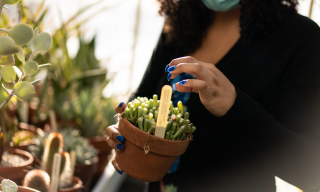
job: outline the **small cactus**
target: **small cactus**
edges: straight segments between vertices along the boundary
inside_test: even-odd
[[[31,188],[38,190],[42,192],[49,192],[50,182],[50,177],[47,172],[37,169],[35,169],[28,172],[25,177],[24,180],[23,186]]]
[[[44,152],[42,159],[42,169],[48,173],[51,177],[52,172],[53,162],[55,152],[56,153],[62,153],[63,151],[63,138],[61,134],[57,132],[50,133],[45,143],[45,147]],[[63,156],[61,159],[60,173],[61,175],[63,168],[64,170],[64,163],[63,158],[64,160]]]
[[[130,122],[141,130],[149,133],[150,134],[154,134],[156,126],[156,123],[158,115],[158,110],[160,102],[157,95],[155,94],[152,99],[150,99],[143,97],[138,97],[130,102],[128,103],[127,107],[124,112],[124,117]],[[170,104],[168,115],[168,119],[166,128],[165,133],[165,139],[176,140],[183,140],[187,138],[192,138],[192,134],[196,129],[190,121],[189,118],[190,115],[188,111],[184,113],[184,106],[180,100],[174,109],[172,102]]]

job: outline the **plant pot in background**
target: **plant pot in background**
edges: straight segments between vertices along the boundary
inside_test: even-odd
[[[98,167],[98,164],[99,160],[97,156],[96,156],[91,163],[92,164],[86,165],[88,164],[80,164],[75,166],[75,170],[74,174],[75,176],[80,178],[82,181],[84,188],[82,188],[82,192],[86,192],[89,191],[90,187],[93,177],[93,176],[96,172]]]
[[[170,168],[177,158],[185,152],[190,142],[190,140],[175,141],[161,138],[150,135],[131,124],[127,119],[121,118],[119,123],[119,127],[118,129],[121,135],[125,137],[124,146],[125,151],[117,153],[118,159],[118,164],[121,169],[126,173],[131,176],[137,179],[149,182],[155,182],[161,180]],[[149,151],[146,155],[144,150],[145,146],[149,146]]]
[[[58,192],[82,192],[82,188],[83,188],[81,179],[80,179],[77,177],[73,177],[73,180],[74,186],[69,188],[63,189],[58,190]]]
[[[40,128],[36,128],[35,126],[20,122],[18,126],[18,128],[20,131],[25,130],[23,131],[28,131],[32,132],[35,136],[38,135],[42,135],[44,134],[42,130]],[[13,143],[10,143],[11,146],[10,147],[15,149],[19,149],[24,151],[28,151],[28,146],[33,144],[34,142],[32,141],[30,142],[20,142],[19,145],[13,145]]]
[[[31,168],[32,164],[34,160],[33,156],[29,153],[28,152],[17,149],[8,149],[8,151],[9,153],[21,156],[27,159],[24,163],[16,167],[10,167],[0,166],[0,173],[2,177],[9,179],[13,181],[17,184],[20,185],[22,180],[26,174],[28,169]]]
[[[0,182],[1,184],[2,180],[6,179],[5,178],[1,176],[0,177]],[[0,187],[0,189],[1,189],[1,188]]]
[[[81,189],[82,192],[86,192],[89,191],[93,176],[96,172],[99,160],[96,156],[93,160],[90,165],[82,164],[76,165],[75,168],[74,176],[78,178],[82,181],[83,186]],[[41,160],[37,158],[35,158],[34,161],[35,167],[40,168],[41,166]]]
[[[106,139],[108,137],[104,136],[98,136],[96,137],[91,137],[89,138],[89,142],[99,151],[98,154],[99,161],[98,164],[97,171],[93,178],[93,183],[96,183],[100,177],[102,173],[103,173],[106,166],[107,165],[110,158],[109,156],[111,153],[112,148],[107,144]]]
[[[38,191],[30,188],[19,186],[18,186],[18,192],[40,192]],[[1,188],[1,183],[0,185],[0,190]]]

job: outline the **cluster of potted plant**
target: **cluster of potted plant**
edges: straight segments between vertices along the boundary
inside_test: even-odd
[[[21,100],[27,100],[32,98],[35,92],[34,84],[35,86],[41,80],[36,80],[32,82],[25,81],[26,77],[37,73],[40,68],[48,66],[50,64],[44,64],[40,65],[32,59],[38,54],[47,52],[50,48],[52,44],[51,34],[44,32],[39,33],[39,28],[32,29],[28,24],[17,24],[9,29],[1,28],[2,36],[0,36],[0,81],[2,81],[1,92],[0,110],[3,110],[4,106],[8,103],[13,96]],[[34,160],[31,154],[25,151],[9,148],[9,144],[12,136],[11,132],[7,131],[4,116],[0,115],[1,122],[0,139],[0,174],[4,177],[12,180],[19,184],[25,175],[27,170],[30,168]],[[2,14],[2,9],[9,6],[9,5],[18,3],[21,0],[0,0],[0,17]],[[31,53],[27,54],[22,50],[27,44]],[[23,64],[19,67],[15,66],[15,60],[16,58]]]
[[[59,132],[63,138],[63,151],[70,153],[73,151],[75,152],[75,164],[74,175],[78,177],[82,180],[84,187],[81,191],[88,191],[94,174],[96,173],[98,163],[97,150],[89,143],[87,139],[81,136],[78,130],[70,127],[71,128],[65,128],[60,130]],[[43,136],[38,135],[35,139],[34,145],[30,145],[28,149],[35,158],[35,164],[40,167],[43,161],[42,157],[43,157],[45,149],[45,143],[48,137],[52,133],[45,132]]]

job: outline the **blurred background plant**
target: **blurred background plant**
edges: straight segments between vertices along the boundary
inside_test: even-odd
[[[79,20],[83,14],[95,6],[99,6],[102,1],[97,2],[83,8],[68,20],[63,23],[61,27],[56,29],[52,36],[53,40],[53,44],[51,49],[48,53],[39,55],[33,59],[39,63],[49,62],[53,65],[49,68],[42,71],[37,76],[27,77],[30,82],[36,77],[43,81],[37,85],[35,97],[29,102],[19,102],[19,120],[25,122],[43,127],[45,123],[49,123],[49,110],[53,110],[57,115],[58,124],[64,126],[77,126],[83,135],[88,137],[102,135],[106,126],[114,123],[114,106],[116,102],[111,98],[103,98],[102,91],[109,81],[106,77],[108,71],[100,66],[100,62],[95,55],[95,38],[88,42],[84,40],[80,27],[96,15],[101,12],[111,8],[102,8],[93,14]],[[43,0],[34,13],[24,2],[19,3],[18,7],[19,15],[19,20],[33,27],[39,27],[41,31],[45,27],[44,20],[48,20],[47,16],[48,8],[44,7],[46,0]],[[79,42],[79,48],[75,57],[71,57],[67,47],[68,39],[76,37]],[[12,21],[5,12],[1,21],[0,26],[11,26]],[[19,67],[22,63],[16,58],[16,65]],[[24,49],[30,49],[25,46]]]
[[[80,136],[80,132],[72,127],[67,127],[69,128],[59,129],[59,134],[60,132],[64,139],[63,151],[69,152],[70,154],[73,149],[76,153],[76,164],[91,164],[94,158],[97,154],[97,150],[88,142],[88,140],[83,137]],[[34,144],[29,146],[28,149],[32,155],[40,160],[42,158],[44,150],[44,144],[48,136],[51,132],[45,132],[43,136],[38,136],[34,138]]]

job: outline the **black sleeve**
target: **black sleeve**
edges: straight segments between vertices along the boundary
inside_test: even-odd
[[[314,27],[305,34],[300,43],[300,48],[289,63],[278,86],[277,95],[277,116],[272,116],[248,95],[237,88],[237,97],[235,103],[225,116],[221,118],[234,124],[240,129],[244,136],[251,144],[254,150],[271,173],[292,184],[304,190],[312,189],[320,183],[320,32],[319,27]]]
[[[159,83],[165,73],[165,69],[166,65],[170,63],[173,58],[174,50],[173,46],[172,45],[168,45],[165,43],[166,39],[166,34],[162,33],[154,50],[152,56],[150,60],[147,68],[140,84],[134,95],[130,97],[130,101],[131,100],[138,96],[152,98],[153,94],[158,94],[158,90],[160,86],[163,87]]]

